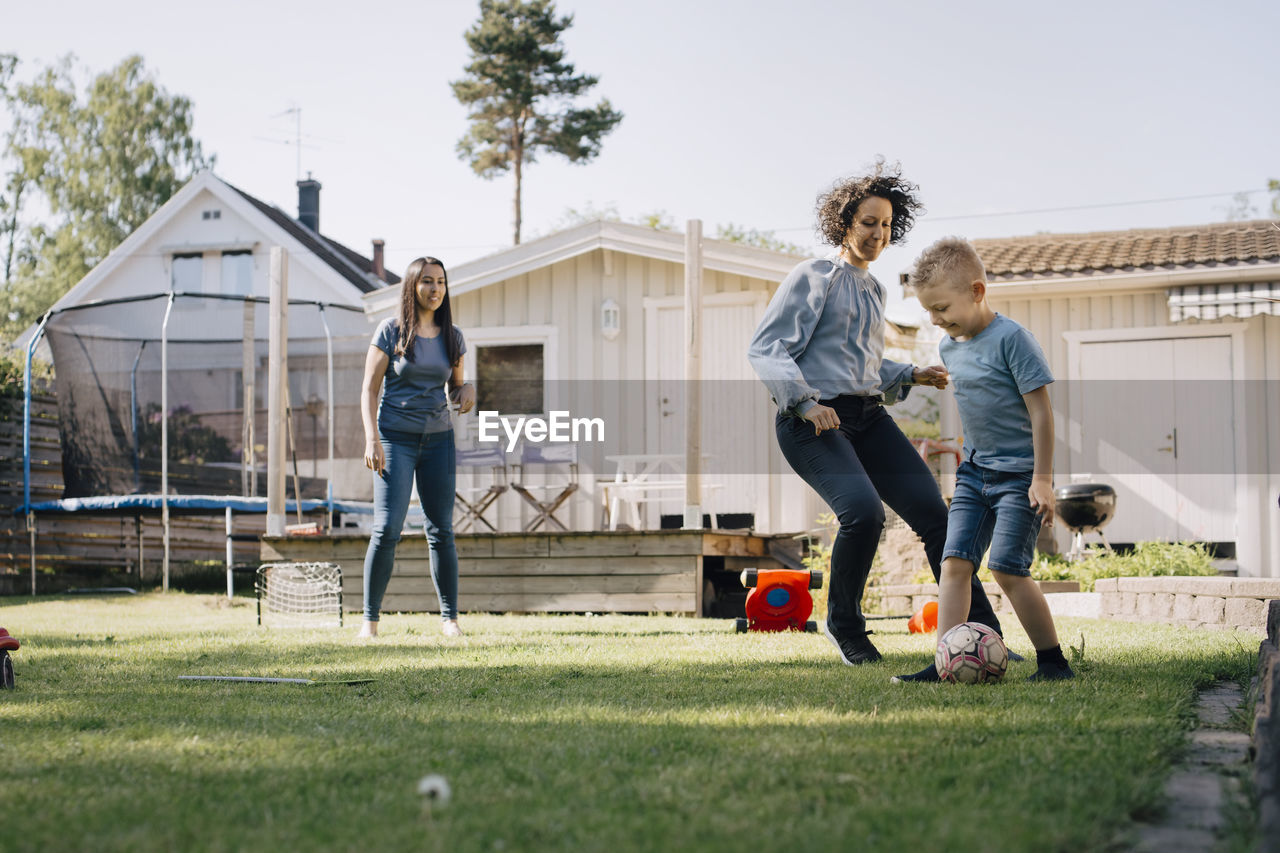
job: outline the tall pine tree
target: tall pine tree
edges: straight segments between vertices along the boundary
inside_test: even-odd
[[[556,17],[553,0],[480,0],[480,17],[465,35],[472,57],[464,78],[451,84],[455,96],[468,110],[471,130],[458,142],[457,153],[482,177],[489,179],[509,170],[514,171],[514,243],[519,244],[522,224],[522,165],[534,162],[539,151],[553,152],[575,163],[586,163],[599,154],[602,140],[624,117],[605,98],[592,107],[576,108],[573,101],[596,85],[597,77],[575,73],[574,65],[566,60],[560,34],[572,25],[572,15]]]

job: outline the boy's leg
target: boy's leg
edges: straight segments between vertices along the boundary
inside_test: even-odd
[[[984,495],[981,472],[972,465],[962,464],[957,472],[955,491],[948,517],[947,535],[938,577],[939,589],[938,638],[954,626],[965,621],[975,621],[1000,631],[989,602],[977,581],[975,568],[990,543],[995,517]],[[935,665],[931,663],[924,669],[914,674],[894,676],[893,682],[931,682],[940,680]],[[982,593],[982,603],[991,615],[984,618],[972,597],[975,584]]]
[[[937,631],[939,638],[952,628],[964,622],[970,610],[971,582],[976,572],[974,564],[967,560],[954,556],[943,559],[939,583],[939,602]]]
[[[1038,652],[1058,646],[1059,642],[1053,618],[1046,600],[1037,583],[1029,576],[1015,575],[993,569],[993,575],[1008,599],[1033,645]]]
[[[1052,615],[1045,598],[1038,585],[1030,576],[1030,567],[1034,557],[1035,542],[1041,526],[1041,519],[1031,507],[1027,493],[1031,479],[1031,474],[997,473],[989,477],[988,492],[994,501],[996,517],[988,562],[995,578],[1008,598],[1037,652],[1038,669],[1030,680],[1053,680],[1074,677],[1073,673],[1061,651]]]
[[[880,497],[921,538],[934,579],[940,583],[944,549],[947,541],[948,511],[931,470],[888,414],[881,408],[873,421],[855,442],[855,448]],[[990,601],[976,575],[972,573],[967,581],[970,587],[965,621],[977,621],[1001,633],[1001,627]]]

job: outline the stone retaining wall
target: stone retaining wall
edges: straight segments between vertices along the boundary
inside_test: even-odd
[[[1267,634],[1260,647],[1253,739],[1254,763],[1254,785],[1259,804],[1259,833],[1262,840],[1261,849],[1265,851],[1280,851],[1280,600],[1270,600],[1268,604],[1266,619]]]
[[[938,592],[936,584],[906,584],[872,588],[871,595],[878,591],[881,597],[875,612],[896,615],[909,615],[914,613],[927,602],[936,601]],[[1007,602],[999,585],[993,582],[987,582],[983,585],[995,611],[1011,610],[1011,605]],[[1042,592],[1047,593],[1079,592],[1079,583],[1072,581],[1039,581]]]
[[[1280,578],[1173,577],[1101,579],[1095,583],[1095,591],[1101,594],[1101,617],[1123,621],[1160,622],[1196,627],[1261,630],[1267,621],[1266,602],[1270,599],[1280,599]]]

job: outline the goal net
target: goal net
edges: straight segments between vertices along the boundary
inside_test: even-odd
[[[341,569],[337,564],[321,562],[263,564],[258,570],[256,584],[259,624],[269,627],[316,628],[342,626],[342,586]]]

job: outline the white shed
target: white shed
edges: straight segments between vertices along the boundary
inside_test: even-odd
[[[598,529],[602,522],[599,483],[615,478],[614,454],[684,454],[684,234],[617,222],[595,220],[449,269],[454,318],[468,340],[467,377],[478,377],[479,409],[489,407],[510,415],[565,409],[575,417],[601,418],[605,426],[604,441],[580,444],[581,489],[573,496],[570,515],[561,515],[572,530]],[[773,435],[773,406],[745,357],[749,340],[775,288],[799,260],[796,256],[712,239],[703,239],[702,449],[707,458],[703,480],[713,484],[709,506],[731,526],[752,526],[760,532],[796,531],[811,528],[822,506],[780,458]],[[377,321],[396,312],[395,287],[364,296],[367,311]],[[513,498],[501,500],[502,529],[519,529],[529,509]],[[682,500],[673,499],[645,507],[644,527],[658,528],[660,515],[681,514]],[[459,427],[464,442],[475,441],[478,424],[474,414]],[[497,384],[497,377],[522,379]]]
[[[1058,483],[1087,480],[1108,483],[1118,490],[1117,515],[1105,531],[1112,542],[1185,540],[1215,543],[1221,555],[1235,558],[1241,576],[1280,576],[1280,315],[1280,225],[1270,220],[1098,233],[974,240],[988,271],[991,306],[1028,328],[1042,344],[1056,377],[1054,399],[1058,445],[1055,462]]]

